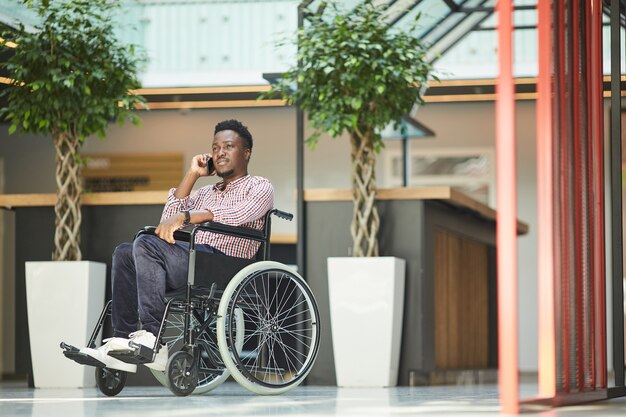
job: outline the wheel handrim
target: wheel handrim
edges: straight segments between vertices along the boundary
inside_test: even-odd
[[[230,351],[235,353],[234,342],[237,329],[234,322],[235,310],[240,308],[243,312],[245,328],[242,354],[231,354],[240,372],[250,380],[267,387],[276,388],[285,387],[306,376],[315,358],[319,343],[318,332],[318,314],[309,289],[298,277],[286,270],[278,269],[269,269],[254,272],[243,281],[234,295],[229,311],[231,319],[228,330]]]

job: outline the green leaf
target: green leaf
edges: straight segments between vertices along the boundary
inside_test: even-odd
[[[10,135],[14,134],[17,128],[17,124],[15,122],[11,124],[8,130],[9,135]]]
[[[375,168],[375,159],[368,156],[382,150],[384,144],[377,132],[392,122],[397,122],[414,104],[423,102],[423,89],[415,87],[415,82],[423,83],[431,79],[431,64],[425,60],[427,48],[414,34],[421,32],[410,24],[406,30],[389,27],[385,7],[386,2],[367,0],[358,3],[356,7],[341,7],[344,2],[328,0],[319,3],[327,5],[323,19],[315,16],[308,20],[307,25],[299,28],[296,36],[298,64],[292,67],[284,74],[280,83],[272,86],[268,95],[278,94],[289,102],[297,104],[308,116],[308,124],[317,132],[305,141],[311,148],[315,148],[321,131],[332,137],[348,137],[358,145],[364,145],[364,152],[352,152],[353,157],[367,155],[365,171]],[[353,170],[353,185],[363,180],[360,170]],[[296,89],[285,88],[298,84]],[[372,215],[360,212],[364,217]]]
[[[55,2],[40,0],[28,0],[30,5],[40,17],[41,24],[35,24],[32,31],[19,30],[14,39],[19,45],[2,65],[8,77],[16,81],[5,89],[4,96],[6,100],[5,114],[13,114],[14,131],[27,133],[72,132],[72,137],[86,137],[99,132],[105,132],[110,120],[116,120],[120,114],[124,120],[126,110],[117,106],[118,102],[123,101],[128,108],[134,108],[135,104],[145,102],[144,98],[128,93],[140,87],[137,75],[140,59],[133,54],[133,48],[121,46],[117,40],[110,16],[119,3],[115,0],[67,0]],[[25,80],[26,89],[20,80]]]
[[[311,18],[307,25],[298,29],[297,40],[299,64],[289,69],[283,76],[280,85],[273,85],[267,96],[278,93],[289,103],[296,103],[307,114],[312,126],[334,137],[347,132],[350,136],[356,130],[372,132],[383,128],[390,122],[399,120],[416,103],[422,102],[423,90],[412,87],[413,83],[420,80],[427,81],[430,77],[431,65],[423,60],[427,49],[413,34],[419,31],[390,29],[386,23],[383,8],[377,6],[371,1],[361,2],[356,8],[348,10],[342,7],[340,2],[328,1],[325,14],[334,13],[334,18]],[[364,111],[367,102],[374,102],[379,104]],[[297,89],[284,88],[297,84]]]

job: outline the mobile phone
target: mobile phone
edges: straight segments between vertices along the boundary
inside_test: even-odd
[[[207,171],[208,175],[212,175],[215,170],[215,168],[214,163],[212,158],[208,158],[207,163]]]

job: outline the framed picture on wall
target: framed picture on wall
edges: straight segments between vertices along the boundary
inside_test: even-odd
[[[411,149],[411,154],[409,166],[409,186],[414,187],[437,186],[452,186],[481,202],[495,208],[495,157],[493,147],[481,147],[479,148],[429,148]],[[403,160],[401,149],[388,149],[383,152],[384,164],[382,180],[384,187],[401,187],[403,179]]]

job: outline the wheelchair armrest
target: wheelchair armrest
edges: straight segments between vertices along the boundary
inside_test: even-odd
[[[264,231],[246,227],[234,226],[228,225],[221,223],[210,221],[195,226],[191,232],[184,230],[178,230],[174,232],[174,239],[179,241],[190,242],[197,230],[206,231],[221,234],[264,242],[268,240],[268,236],[266,236]],[[269,221],[269,216],[274,215],[283,219],[291,221],[293,218],[293,214],[276,209],[271,209],[266,215],[266,221]],[[136,234],[135,238],[142,234],[155,234],[156,226],[146,226]]]
[[[270,214],[276,215],[278,217],[285,220],[291,221],[293,218],[293,214],[276,209],[274,209],[270,211]]]
[[[196,226],[193,233],[197,230],[208,231],[215,233],[228,235],[238,237],[260,241],[264,241],[266,238],[263,231],[251,228],[245,227],[232,226],[220,223],[209,221]]]
[[[188,231],[182,230],[178,230],[174,232],[174,239],[179,241],[190,242],[191,238],[191,233]],[[156,226],[146,226],[136,234],[135,238],[142,234],[148,234],[155,235]]]

